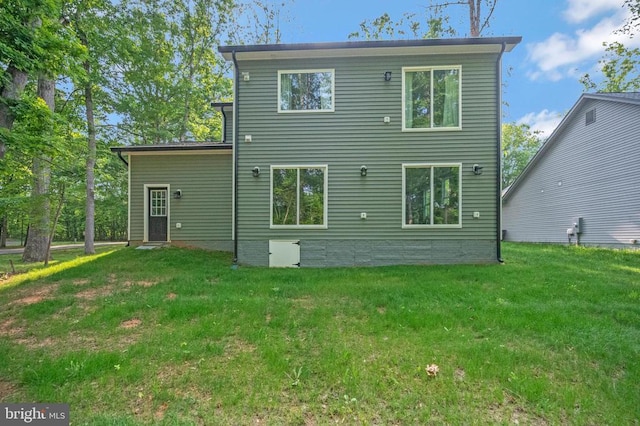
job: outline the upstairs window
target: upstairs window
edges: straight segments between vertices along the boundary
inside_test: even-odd
[[[588,125],[594,123],[596,120],[596,113],[595,109],[592,109],[586,112],[585,121],[586,125]]]
[[[444,67],[429,67],[403,68],[403,131],[421,131],[435,129],[447,129],[456,130],[461,128],[461,66],[446,66]]]
[[[403,227],[436,226],[461,227],[461,164],[404,164],[403,169]]]
[[[331,69],[317,70],[306,71],[302,70],[284,71],[278,71],[278,112],[334,112],[334,81],[335,71]]]

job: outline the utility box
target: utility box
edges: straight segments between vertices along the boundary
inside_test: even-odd
[[[584,221],[582,217],[578,217],[573,219],[572,225],[576,234],[580,234],[584,232]]]

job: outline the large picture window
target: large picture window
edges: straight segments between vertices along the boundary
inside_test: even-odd
[[[461,129],[461,66],[448,66],[441,67],[403,68],[403,131],[414,131],[434,129]]]
[[[324,70],[302,71],[278,71],[278,112],[330,112],[334,111],[334,70]]]
[[[327,228],[327,165],[324,166],[272,166],[271,171],[272,186],[271,197],[271,227],[304,227]]]
[[[461,164],[404,164],[403,169],[403,227],[420,226],[440,226],[461,227]]]

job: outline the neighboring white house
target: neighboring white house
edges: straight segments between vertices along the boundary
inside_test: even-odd
[[[619,247],[640,246],[640,93],[599,93],[595,94],[583,94],[518,178],[505,192],[503,199],[503,227],[506,241],[565,243],[578,240],[580,244]]]

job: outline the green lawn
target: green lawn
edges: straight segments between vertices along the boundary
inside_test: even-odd
[[[72,424],[111,425],[160,424],[468,424],[638,424],[640,420],[640,252],[539,245],[504,244],[504,265],[426,266],[279,270],[243,267],[233,271],[228,254],[172,248],[150,250],[104,249],[94,257],[76,257],[77,252],[53,253],[60,262],[0,281],[0,402],[58,402],[70,404]],[[429,376],[425,368],[434,363],[439,369],[437,376]],[[0,256],[1,271],[10,257]]]

